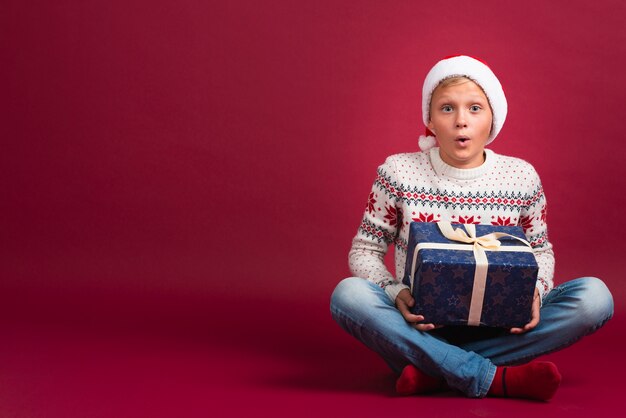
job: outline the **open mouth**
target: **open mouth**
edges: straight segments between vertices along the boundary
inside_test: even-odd
[[[456,141],[461,143],[465,143],[465,142],[470,140],[471,139],[465,136],[459,136],[461,137],[457,137]]]

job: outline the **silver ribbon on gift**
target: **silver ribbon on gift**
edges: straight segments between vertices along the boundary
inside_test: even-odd
[[[435,243],[429,242],[417,244],[413,252],[410,280],[411,293],[413,293],[417,256],[420,250],[427,249],[462,250],[469,250],[473,251],[476,262],[472,293],[467,324],[471,326],[479,326],[481,317],[488,269],[488,263],[486,251],[505,251],[534,253],[529,242],[523,239],[506,233],[496,232],[477,237],[475,225],[471,224],[464,224],[466,232],[459,228],[453,228],[450,222],[437,222],[438,227],[444,236],[452,241],[460,242],[463,244],[441,243]],[[522,242],[525,246],[502,246],[498,238],[509,237]]]

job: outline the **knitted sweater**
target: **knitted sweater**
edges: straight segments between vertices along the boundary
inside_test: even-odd
[[[433,148],[426,152],[409,153],[392,155],[378,169],[378,174],[372,188],[363,218],[349,253],[349,263],[352,274],[372,281],[382,287],[393,302],[401,290],[408,287],[401,283],[404,273],[410,221],[423,222],[446,221],[465,224],[520,225],[532,247],[539,266],[537,286],[542,300],[553,287],[554,255],[548,239],[546,220],[546,198],[538,175],[530,164],[520,159],[498,155],[490,150],[485,150],[485,161],[480,167],[469,169],[459,169],[446,164],[440,157],[439,148]],[[383,260],[390,244],[395,244],[395,268],[397,280],[387,269]]]

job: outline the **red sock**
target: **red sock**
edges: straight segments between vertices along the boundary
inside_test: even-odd
[[[403,370],[396,382],[396,392],[401,395],[411,395],[432,392],[446,388],[445,381],[442,379],[434,378],[424,373],[413,365],[407,365]]]
[[[521,366],[511,367],[497,367],[496,373],[488,394],[490,396],[525,398],[546,401],[553,397],[561,381],[561,376],[555,364],[551,362],[541,361],[536,361]]]

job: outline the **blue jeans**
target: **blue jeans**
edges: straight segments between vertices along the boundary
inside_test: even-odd
[[[597,278],[587,277],[570,281],[557,286],[544,298],[540,313],[540,323],[532,330],[523,334],[510,334],[507,330],[467,327],[445,327],[425,332],[417,330],[407,323],[394,304],[380,287],[364,279],[353,277],[342,280],[333,292],[331,300],[331,312],[335,321],[346,331],[381,356],[397,374],[407,365],[411,363],[427,374],[444,379],[451,388],[459,390],[469,397],[484,397],[491,385],[497,365],[521,364],[540,356],[566,347],[600,328],[613,314],[613,298],[605,284]]]

